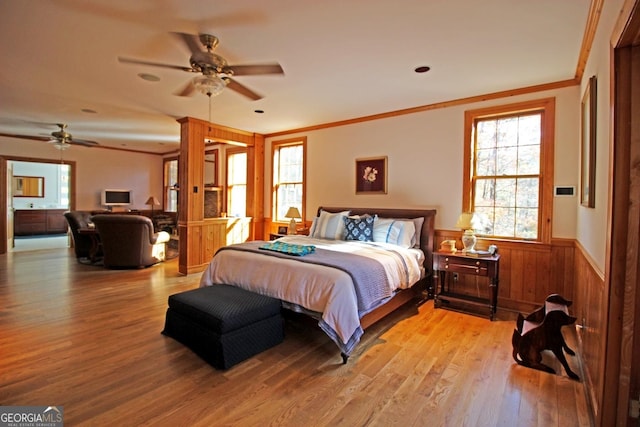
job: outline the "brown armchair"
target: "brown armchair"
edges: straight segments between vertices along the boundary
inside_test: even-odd
[[[100,214],[92,217],[101,239],[104,256],[104,266],[110,268],[143,268],[165,260],[165,245],[170,239],[170,235],[163,231],[155,233],[152,221],[147,217],[136,215],[106,214]]]
[[[81,229],[89,229],[92,223],[91,218],[91,213],[87,211],[69,211],[64,213],[64,215],[71,231],[76,258],[80,261],[89,259],[94,260],[102,255],[99,247],[96,247],[95,237],[88,234],[82,234],[78,231]]]

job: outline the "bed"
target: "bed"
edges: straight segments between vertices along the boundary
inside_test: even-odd
[[[344,364],[357,345],[365,329],[409,301],[431,290],[431,273],[433,253],[435,210],[320,207],[308,236],[285,236],[273,242],[256,241],[227,246],[217,251],[202,276],[199,286],[214,286],[218,284],[227,284],[282,300],[284,308],[307,314],[317,319],[320,327],[336,344],[340,350]]]

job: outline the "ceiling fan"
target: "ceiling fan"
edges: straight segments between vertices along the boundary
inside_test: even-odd
[[[41,141],[46,141],[54,145],[54,147],[61,150],[65,150],[72,145],[80,145],[88,147],[93,147],[99,145],[99,142],[74,138],[70,133],[66,132],[67,124],[59,123],[55,125],[59,127],[59,130],[53,132],[48,136],[22,135],[16,134],[0,133],[0,136]]]
[[[260,100],[262,96],[233,79],[232,76],[278,74],[284,74],[282,67],[278,63],[245,65],[229,65],[225,58],[213,52],[219,43],[218,38],[212,35],[206,34],[195,35],[183,33],[172,33],[187,45],[192,54],[189,61],[191,66],[182,66],[158,63],[120,57],[118,58],[120,62],[182,70],[183,71],[201,74],[188,82],[183,88],[174,93],[179,96],[191,96],[196,90],[210,97],[218,95],[226,87],[253,100]],[[201,49],[203,45],[207,50]]]

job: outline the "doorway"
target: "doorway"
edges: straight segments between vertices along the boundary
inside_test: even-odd
[[[625,426],[638,425],[638,414],[632,409],[640,400],[640,368],[637,362],[640,357],[640,290],[640,242],[638,238],[640,231],[640,209],[638,189],[640,185],[640,165],[637,160],[640,156],[640,51],[640,1],[636,1],[624,26],[614,50],[613,86],[614,130],[613,145],[611,215],[611,243],[607,249],[609,269],[608,277],[609,295],[609,318],[607,336],[602,413],[600,425],[614,425]]]
[[[64,231],[55,228],[41,233],[41,226],[23,225],[19,232],[14,235],[16,217],[17,213],[37,218],[41,215],[49,214],[45,221],[35,220],[38,224],[49,225],[57,222],[59,229],[62,212],[73,209],[75,204],[75,162],[33,158],[11,157],[0,157],[0,176],[3,182],[0,186],[0,197],[5,200],[0,209],[6,220],[1,222],[0,231],[0,254],[12,251],[45,249],[69,247],[69,237]],[[38,191],[33,194],[26,192],[25,181],[32,180],[38,181]]]

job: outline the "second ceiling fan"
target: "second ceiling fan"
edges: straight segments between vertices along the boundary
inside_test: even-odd
[[[191,80],[180,90],[175,93],[179,96],[189,96],[198,90],[210,97],[218,95],[226,87],[253,100],[260,100],[262,96],[233,79],[232,76],[280,74],[284,74],[282,67],[277,63],[246,65],[229,65],[225,58],[213,52],[219,43],[218,38],[212,35],[206,34],[195,35],[183,33],[172,33],[185,43],[191,52],[190,66],[184,66],[172,65],[119,57],[119,62],[175,69],[195,73],[201,73],[201,75]]]

